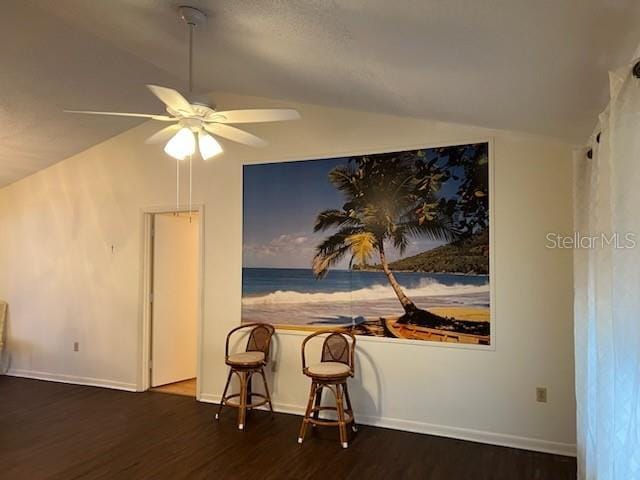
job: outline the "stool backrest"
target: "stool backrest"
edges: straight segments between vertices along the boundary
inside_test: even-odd
[[[312,334],[305,338],[301,345],[303,370],[307,367],[305,351],[307,342],[317,336],[326,335],[322,345],[322,351],[321,362],[337,362],[345,364],[350,368],[353,376],[354,367],[355,337],[351,332],[343,330],[338,330],[322,331],[322,330]]]
[[[350,366],[350,343],[346,336],[345,336],[340,333],[335,332],[328,335],[325,339],[323,344],[321,362],[339,362]]]
[[[236,327],[229,332],[226,339],[225,348],[225,358],[229,358],[229,348],[230,340],[233,334],[238,331],[250,328],[249,336],[245,350],[246,352],[257,351],[263,352],[266,360],[268,358],[271,340],[276,329],[271,325],[266,323],[251,323]]]
[[[259,351],[265,353],[265,358],[268,356],[270,347],[271,339],[274,332],[274,327],[268,324],[257,324],[250,332],[246,350],[247,352],[254,351]]]

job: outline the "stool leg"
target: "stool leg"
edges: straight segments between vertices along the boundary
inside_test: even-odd
[[[344,394],[346,401],[348,411],[351,416],[352,420],[352,427],[351,427],[353,432],[357,432],[357,427],[353,410],[348,390],[348,387],[346,381],[343,385],[344,389]]]
[[[305,414],[301,427],[298,439],[298,443],[302,443],[305,437],[306,429],[312,409],[317,386],[315,382],[312,382],[309,397],[307,406]]]
[[[323,391],[323,385],[319,384],[316,389],[315,399],[313,407],[314,407],[313,412],[313,418],[316,420],[320,419],[319,418],[320,410]],[[315,424],[312,424],[312,428],[316,426]]]
[[[248,373],[247,371],[247,375],[246,402],[246,415],[247,415],[251,412],[252,408],[248,407],[253,403],[252,396],[252,377],[254,372],[253,371],[249,371]]]
[[[218,411],[215,416],[215,420],[219,420],[224,404],[226,400],[226,396],[231,380],[233,372],[233,371],[230,367],[227,379],[221,399]]]
[[[274,412],[271,399],[269,390],[264,371],[264,367],[259,370],[263,380],[265,394],[267,398],[269,407],[272,416],[273,418]]]
[[[337,405],[338,423],[340,436],[340,440],[343,448],[347,448],[348,446],[347,432],[346,429],[344,412],[343,397],[342,387],[338,384],[336,386],[336,397]]]
[[[243,430],[246,415],[247,393],[247,372],[240,372],[240,402],[238,416],[238,429]]]

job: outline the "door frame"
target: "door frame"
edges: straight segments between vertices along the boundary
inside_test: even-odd
[[[150,389],[151,332],[153,261],[153,222],[155,214],[172,213],[186,213],[190,211],[198,214],[199,227],[198,244],[198,274],[197,313],[197,334],[196,399],[200,400],[201,396],[202,382],[203,325],[204,309],[204,204],[194,204],[189,209],[189,205],[169,206],[145,207],[141,209],[142,241],[141,250],[139,316],[137,376],[136,391],[146,391]]]

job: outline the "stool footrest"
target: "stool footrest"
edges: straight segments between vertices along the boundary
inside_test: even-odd
[[[269,400],[264,394],[251,392],[253,393],[247,394],[247,396],[260,398],[263,400],[253,403],[247,403],[246,406],[247,409],[251,409],[267,404]],[[240,393],[228,395],[224,398],[220,400],[224,405],[236,408],[240,408],[240,403],[236,402],[230,401],[230,399],[235,398],[240,398]],[[251,397],[248,401],[254,401]]]
[[[305,421],[313,425],[326,426],[337,426],[341,423],[337,420],[316,419],[310,415],[309,417],[305,417]],[[328,410],[329,411],[337,411],[337,407],[327,406],[320,406],[318,407],[312,407],[311,413],[319,412]],[[354,421],[354,417],[352,412],[348,410],[344,410],[344,414],[345,418],[344,422],[346,426]]]

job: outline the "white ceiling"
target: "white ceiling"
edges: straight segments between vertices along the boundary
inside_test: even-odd
[[[202,9],[210,16],[207,26],[196,33],[196,86],[203,91],[223,90],[231,92],[515,130],[553,136],[573,143],[585,139],[606,102],[609,70],[629,60],[640,39],[640,3],[636,0],[318,0],[308,1],[244,0],[195,0],[189,3]],[[136,120],[74,116],[60,113],[63,108],[157,112],[162,108],[143,86],[146,82],[183,88],[186,75],[186,33],[176,19],[176,7],[188,0],[40,0],[31,2],[12,0],[0,17],[2,53],[0,123],[3,127],[0,149],[0,187],[136,125]]]

